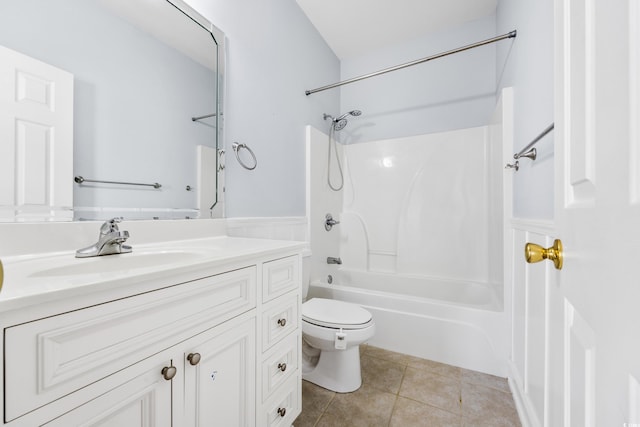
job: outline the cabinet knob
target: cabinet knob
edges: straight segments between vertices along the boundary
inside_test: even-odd
[[[161,372],[165,380],[170,380],[176,376],[177,370],[174,366],[170,366],[168,367],[164,367]]]
[[[286,325],[287,321],[285,318],[280,318],[282,319],[278,319],[277,323],[282,327],[284,327]]]
[[[197,365],[200,361],[201,359],[201,355],[198,353],[190,353],[187,357],[187,359],[192,366],[193,366]]]
[[[286,408],[278,408],[277,413],[282,417],[284,417],[286,413]]]
[[[278,369],[283,372],[285,372],[287,368],[287,367],[286,363],[279,363],[278,365]]]

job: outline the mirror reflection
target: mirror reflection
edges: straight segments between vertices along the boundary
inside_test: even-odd
[[[0,168],[5,170],[0,177],[5,183],[0,186],[0,217],[4,220],[104,219],[116,216],[132,219],[210,217],[217,200],[217,145],[221,126],[222,34],[182,2],[162,0],[3,0],[0,4],[0,64],[2,92],[16,99],[0,100]],[[64,144],[72,146],[72,161],[63,149]],[[45,105],[46,114],[35,111]]]

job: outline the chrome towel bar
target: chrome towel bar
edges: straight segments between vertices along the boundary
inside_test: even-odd
[[[157,183],[150,184],[142,183],[122,182],[116,181],[96,180],[86,179],[81,176],[77,176],[73,179],[76,183],[81,184],[85,182],[99,183],[116,184],[124,185],[145,186],[150,186],[156,189],[161,188],[161,184]]]
[[[533,155],[529,155],[529,152],[532,147],[552,130],[554,129],[554,123],[552,123],[535,138],[525,147],[513,156],[514,159],[518,159],[521,157],[528,157],[533,159],[531,160],[535,160],[536,155],[534,150]]]
[[[508,163],[505,167],[505,169],[513,169],[517,172],[519,169],[519,163],[518,159],[523,158],[528,158],[532,160],[536,160],[537,156],[537,150],[533,146],[538,142],[545,136],[554,129],[554,123],[552,123],[536,137],[526,146],[521,150],[517,153],[515,153],[513,157],[516,161],[513,163]]]
[[[213,114],[209,114],[201,116],[196,117],[192,117],[191,120],[195,122],[200,120],[206,118],[217,116],[217,113],[211,113]]]

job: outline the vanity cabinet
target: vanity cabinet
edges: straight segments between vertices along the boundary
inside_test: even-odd
[[[301,265],[298,257],[286,257],[265,263],[263,267],[261,318],[261,347],[259,391],[261,404],[257,420],[257,426],[290,426],[301,411],[301,289],[300,285]]]
[[[218,425],[229,426],[290,426],[301,411],[300,331],[300,255],[289,250],[282,255],[231,264],[228,271],[212,270],[210,275],[184,282],[162,283],[160,287],[142,292],[134,286],[133,293],[104,300],[104,293],[94,299],[89,296],[52,304],[41,311],[43,316],[34,318],[35,309],[5,313],[1,321],[4,334],[4,400],[4,426],[67,426],[71,425],[176,426]]]

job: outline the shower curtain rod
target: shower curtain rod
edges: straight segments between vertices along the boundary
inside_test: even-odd
[[[310,90],[306,90],[305,93],[307,96],[318,92],[334,88],[383,74],[419,64],[446,56],[502,40],[516,37],[517,31],[513,30],[511,32],[475,43],[427,57],[413,61],[388,68],[364,75],[356,77],[321,87]]]

